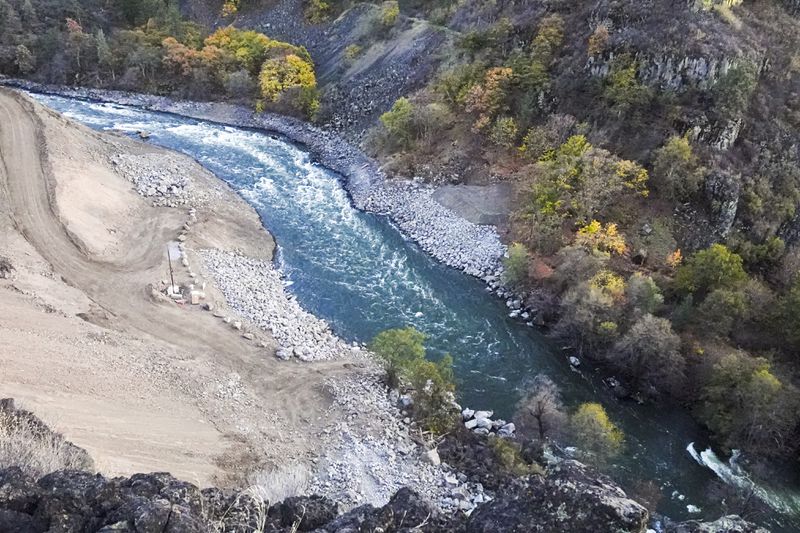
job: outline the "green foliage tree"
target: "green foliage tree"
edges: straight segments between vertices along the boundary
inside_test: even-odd
[[[511,117],[499,117],[493,124],[490,134],[490,140],[496,144],[503,147],[510,148],[514,145],[517,138],[518,128],[516,121]]]
[[[713,244],[709,248],[697,252],[685,263],[677,269],[675,279],[676,288],[684,293],[693,293],[703,296],[716,289],[736,289],[748,278],[743,268],[742,258],[724,245],[720,244]]]
[[[707,335],[716,335],[722,337],[726,337],[730,334],[733,327],[743,318],[747,311],[747,304],[744,293],[738,290],[721,289],[716,289],[709,293],[697,309],[696,316],[697,329]]]
[[[407,98],[401,97],[395,102],[390,110],[380,116],[380,120],[383,126],[395,142],[399,145],[405,147],[409,146],[413,137],[413,124],[414,106]]]
[[[769,362],[762,358],[755,358],[740,352],[735,352],[725,356],[714,365],[711,377],[703,392],[700,414],[710,429],[723,440],[726,445],[769,456],[777,455],[784,452],[798,423],[798,405],[797,390],[784,383],[773,374]]]
[[[369,347],[371,351],[380,357],[384,362],[386,369],[389,388],[398,388],[408,368],[425,357],[425,349],[424,345],[425,335],[411,327],[397,329],[392,329],[381,332],[374,338]]]
[[[637,73],[637,67],[634,61],[628,56],[621,56],[613,62],[603,90],[603,97],[616,112],[618,117],[641,110],[651,100],[651,91],[638,80]]]
[[[667,197],[676,200],[686,200],[692,197],[700,188],[705,172],[686,137],[673,136],[661,148],[656,151],[653,169],[653,180],[655,187]]]
[[[638,316],[655,313],[660,308],[664,301],[664,298],[659,288],[651,277],[638,272],[629,276],[626,288],[626,295],[628,303],[633,312],[634,316]]]
[[[743,60],[728,70],[724,75],[720,77],[712,88],[711,92],[716,110],[722,117],[727,119],[736,118],[744,112],[758,83],[758,69],[755,64],[747,60]]]
[[[508,249],[508,256],[504,258],[503,262],[505,270],[504,275],[504,281],[512,285],[516,285],[525,282],[528,276],[528,272],[530,257],[528,250],[522,243],[513,243]]]
[[[378,334],[370,345],[370,349],[383,360],[386,368],[388,385],[394,389],[405,383],[410,384],[413,390],[414,410],[417,417],[433,432],[440,433],[447,431],[453,423],[452,411],[450,407],[453,398],[454,382],[451,357],[447,355],[437,362],[428,361],[425,357],[426,351],[424,346],[425,336],[413,327],[387,330]]]
[[[610,419],[604,408],[598,403],[585,403],[580,405],[576,412],[571,416],[570,426],[575,439],[586,458],[600,467],[621,452],[624,446],[624,434]]]

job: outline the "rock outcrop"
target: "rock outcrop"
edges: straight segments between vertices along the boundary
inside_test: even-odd
[[[547,476],[531,476],[515,480],[492,501],[478,508],[468,520],[466,531],[470,533],[508,532],[607,531],[645,532],[649,516],[648,512],[644,507],[627,497],[625,493],[607,477],[590,474],[585,466],[575,461],[564,461],[548,469]]]

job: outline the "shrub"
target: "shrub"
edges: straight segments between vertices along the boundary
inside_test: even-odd
[[[354,62],[357,57],[362,53],[363,49],[360,45],[354,43],[347,46],[344,51],[344,57],[347,62]]]
[[[578,409],[572,416],[570,422],[571,429],[578,445],[589,460],[598,465],[602,465],[622,451],[624,444],[624,436],[622,432],[609,418],[604,408],[598,403],[585,403],[580,405]]]
[[[491,141],[500,146],[510,148],[515,144],[518,132],[518,127],[516,121],[511,117],[500,117],[495,122],[489,136]]]
[[[599,290],[604,294],[616,301],[621,300],[624,295],[625,289],[625,283],[622,277],[609,270],[604,269],[600,271],[589,280],[589,284],[591,288]]]
[[[664,298],[656,284],[651,277],[637,272],[628,278],[626,290],[626,296],[630,307],[632,308],[634,315],[653,314],[663,304]]]
[[[533,463],[529,463],[522,457],[522,448],[520,444],[511,440],[498,437],[491,437],[489,442],[494,455],[504,472],[512,476],[517,477],[533,474],[544,474],[543,469],[537,464]]]
[[[331,5],[324,0],[307,0],[307,4],[304,13],[305,19],[312,24],[319,24],[328,20],[331,15]]]
[[[503,261],[505,270],[504,275],[504,280],[508,283],[514,285],[524,282],[528,278],[528,273],[530,258],[528,251],[524,245],[520,243],[513,243],[508,249],[508,256]]]
[[[609,35],[609,31],[606,24],[598,24],[588,40],[588,54],[591,56],[596,56],[602,54],[606,49],[608,45]]]
[[[8,409],[7,406],[0,406],[0,470],[10,467],[18,467],[35,479],[57,470],[89,470],[93,468],[93,464],[86,451],[66,440],[59,434],[54,432],[32,413],[22,410]]]
[[[708,248],[695,253],[686,263],[677,268],[675,280],[676,288],[685,293],[696,293],[702,296],[716,289],[735,289],[748,278],[742,266],[742,260],[740,256],[734,253],[722,244],[714,244]]]
[[[666,142],[664,146],[657,150],[653,168],[653,177],[656,188],[669,198],[679,200],[686,200],[693,196],[700,188],[706,170],[700,166],[698,158],[694,154],[687,138],[683,137],[673,136]]]
[[[711,91],[716,111],[724,118],[736,118],[744,112],[757,85],[758,79],[758,70],[755,64],[750,61],[744,60],[731,68],[717,80]]]
[[[402,378],[406,376],[409,368],[416,362],[424,358],[425,354],[424,343],[426,336],[412,327],[399,329],[392,329],[381,332],[374,338],[369,347],[371,351],[380,357],[384,362],[386,368],[388,385],[391,388],[397,388],[400,384]]]
[[[652,92],[637,79],[637,67],[634,61],[627,56],[622,56],[614,60],[603,91],[603,95],[606,100],[617,112],[618,116],[640,109],[649,102]]]
[[[553,114],[548,117],[547,122],[543,125],[530,128],[524,137],[521,145],[519,148],[520,153],[525,157],[532,160],[538,160],[545,154],[549,152],[553,152],[569,138],[574,132],[577,123],[576,118],[570,115]]]
[[[387,28],[394,26],[400,13],[399,3],[395,0],[391,0],[384,3],[381,8],[379,18],[381,25]]]
[[[412,103],[406,97],[400,97],[393,105],[391,110],[381,115],[380,120],[383,126],[395,142],[399,145],[405,147],[409,146],[413,137],[413,118],[414,108]]]
[[[440,434],[449,430],[454,422],[453,412],[451,405],[453,400],[454,380],[451,357],[447,354],[438,362],[429,361],[425,358],[424,335],[411,327],[387,330],[377,335],[370,345],[370,349],[384,361],[387,375],[387,383],[393,389],[405,383],[411,386],[415,415],[429,431]]]

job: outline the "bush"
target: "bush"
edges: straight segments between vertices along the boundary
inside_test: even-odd
[[[529,463],[523,458],[521,445],[508,439],[497,437],[491,437],[489,442],[494,455],[504,472],[514,477],[524,476],[534,474],[544,474],[543,469],[537,464],[533,463]]]
[[[515,144],[518,132],[518,127],[516,121],[510,117],[500,117],[495,122],[489,136],[491,141],[500,146],[510,148]]]
[[[694,154],[691,146],[685,137],[672,136],[664,146],[657,150],[653,168],[654,183],[657,189],[668,198],[676,200],[686,200],[690,198],[700,189],[706,170],[700,166],[698,158]]]
[[[406,98],[401,96],[393,105],[391,110],[381,115],[380,120],[383,126],[391,137],[392,141],[401,146],[408,147],[413,139],[413,125],[414,105]]]
[[[596,220],[592,220],[591,222],[581,227],[576,236],[576,244],[582,246],[595,253],[608,254],[614,253],[620,255],[624,254],[627,249],[624,236],[619,234],[617,229],[617,225],[613,223],[609,223],[604,226]]]
[[[360,45],[354,43],[347,46],[344,51],[344,57],[346,61],[351,63],[354,62],[357,57],[362,53],[363,49]]]
[[[513,243],[508,249],[508,256],[503,259],[504,269],[505,267],[504,277],[504,281],[512,285],[520,284],[527,280],[530,258],[528,251],[524,245],[520,243]]]
[[[404,384],[411,385],[415,416],[430,430],[438,435],[449,430],[454,422],[451,404],[453,399],[454,381],[451,356],[445,355],[438,363],[426,360],[426,351],[424,345],[425,335],[411,327],[387,330],[378,334],[370,345],[370,350],[383,360],[387,376],[387,383],[390,388],[397,388]]]
[[[609,31],[606,24],[598,24],[588,41],[588,54],[591,56],[597,56],[603,53],[606,49],[608,45],[609,35]]]
[[[58,470],[91,470],[94,464],[86,451],[74,445],[46,426],[39,418],[27,411],[14,409],[10,400],[3,400],[4,404],[0,406],[0,470],[10,467],[18,467],[35,479]]]
[[[622,451],[624,444],[624,434],[609,418],[604,408],[598,403],[585,403],[580,405],[578,409],[572,416],[570,422],[571,429],[579,447],[589,460],[599,466],[603,465]]]
[[[626,289],[626,295],[628,303],[636,317],[645,314],[651,314],[657,311],[664,301],[664,297],[661,293],[659,288],[651,277],[637,272],[629,277]]]
[[[614,60],[603,91],[603,95],[608,104],[616,110],[618,116],[642,109],[651,100],[651,90],[639,82],[637,75],[637,67],[634,61],[628,56],[622,56]]]
[[[744,112],[757,85],[758,79],[758,70],[755,64],[748,60],[744,60],[738,64],[732,67],[721,77],[717,81],[711,90],[716,112],[724,119],[736,118]]]
[[[381,8],[379,19],[382,26],[388,28],[394,26],[400,13],[399,3],[395,0],[391,0],[384,3]]]
[[[307,0],[307,4],[304,11],[304,15],[307,21],[313,24],[319,24],[328,20],[331,15],[331,5],[327,2],[323,0]]]

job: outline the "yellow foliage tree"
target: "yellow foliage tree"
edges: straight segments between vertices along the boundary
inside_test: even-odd
[[[593,220],[579,229],[576,238],[576,243],[593,251],[598,251],[605,254],[615,253],[619,255],[624,254],[627,248],[624,236],[619,234],[616,223],[607,223],[605,226],[597,220]]]

